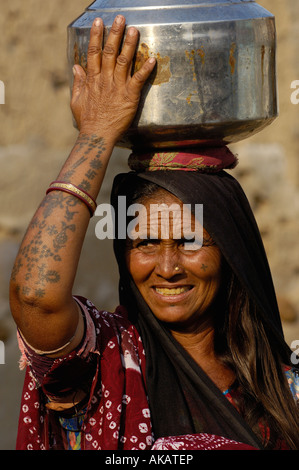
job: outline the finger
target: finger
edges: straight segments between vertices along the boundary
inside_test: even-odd
[[[96,18],[93,23],[90,32],[90,38],[88,47],[87,58],[87,75],[95,75],[100,73],[101,61],[102,46],[103,38],[103,22],[100,18]]]
[[[127,33],[121,53],[118,57],[116,63],[114,76],[116,80],[125,81],[130,74],[131,73],[132,63],[136,50],[138,41],[139,33],[136,28],[132,27],[128,29]]]
[[[156,63],[156,59],[154,57],[150,57],[142,66],[132,77],[128,85],[128,92],[132,100],[133,99],[139,99],[140,95],[140,94],[145,83],[148,79],[150,75],[153,71]]]
[[[84,84],[86,79],[86,75],[84,70],[80,65],[76,64],[73,68],[73,73],[74,77],[72,91],[72,96],[73,100],[77,100],[76,99],[79,95]]]
[[[115,19],[110,30],[106,43],[103,50],[102,59],[102,71],[104,76],[112,76],[114,73],[115,66],[122,40],[124,32],[125,26],[125,19],[122,15],[118,15]]]

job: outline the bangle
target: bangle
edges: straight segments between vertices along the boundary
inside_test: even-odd
[[[59,181],[55,181],[50,184],[50,185],[46,192],[47,195],[50,192],[55,190],[59,190],[70,194],[80,199],[88,208],[92,217],[93,216],[96,209],[97,205],[95,201],[88,193],[81,189],[71,183],[67,183]]]

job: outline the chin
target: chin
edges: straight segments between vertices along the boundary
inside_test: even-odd
[[[161,309],[153,309],[152,311],[156,318],[163,322],[164,323],[170,325],[178,324],[179,325],[184,325],[184,324],[189,322],[191,320],[180,310],[178,313],[178,307],[174,306],[175,307],[170,307],[165,311],[161,311]]]

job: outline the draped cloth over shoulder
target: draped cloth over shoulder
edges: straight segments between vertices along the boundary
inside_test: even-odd
[[[120,301],[129,308],[131,318],[141,333],[147,357],[147,387],[155,437],[205,432],[223,436],[262,449],[261,443],[234,407],[203,371],[174,339],[165,327],[156,319],[143,299],[127,271],[124,261],[124,241],[116,239],[114,248],[120,271]],[[273,283],[260,234],[247,199],[237,180],[225,171],[221,162],[218,168],[213,167],[213,171],[203,171],[202,164],[198,171],[170,171],[174,168],[153,169],[145,168],[143,163],[149,158],[143,158],[141,165],[136,167],[136,158],[131,156],[135,171],[115,176],[111,199],[112,204],[117,210],[117,197],[127,194],[128,188],[134,187],[140,178],[155,183],[173,194],[186,204],[203,204],[203,214],[204,226],[221,250],[226,260],[257,305],[266,324],[279,336],[283,335]],[[233,167],[235,162],[229,157],[226,167]],[[225,147],[224,153],[227,159],[228,154]]]

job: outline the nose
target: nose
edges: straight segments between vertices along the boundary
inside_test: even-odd
[[[165,279],[169,279],[182,272],[182,268],[180,264],[180,257],[176,249],[170,248],[166,248],[160,250],[159,254],[155,268],[155,274]]]

